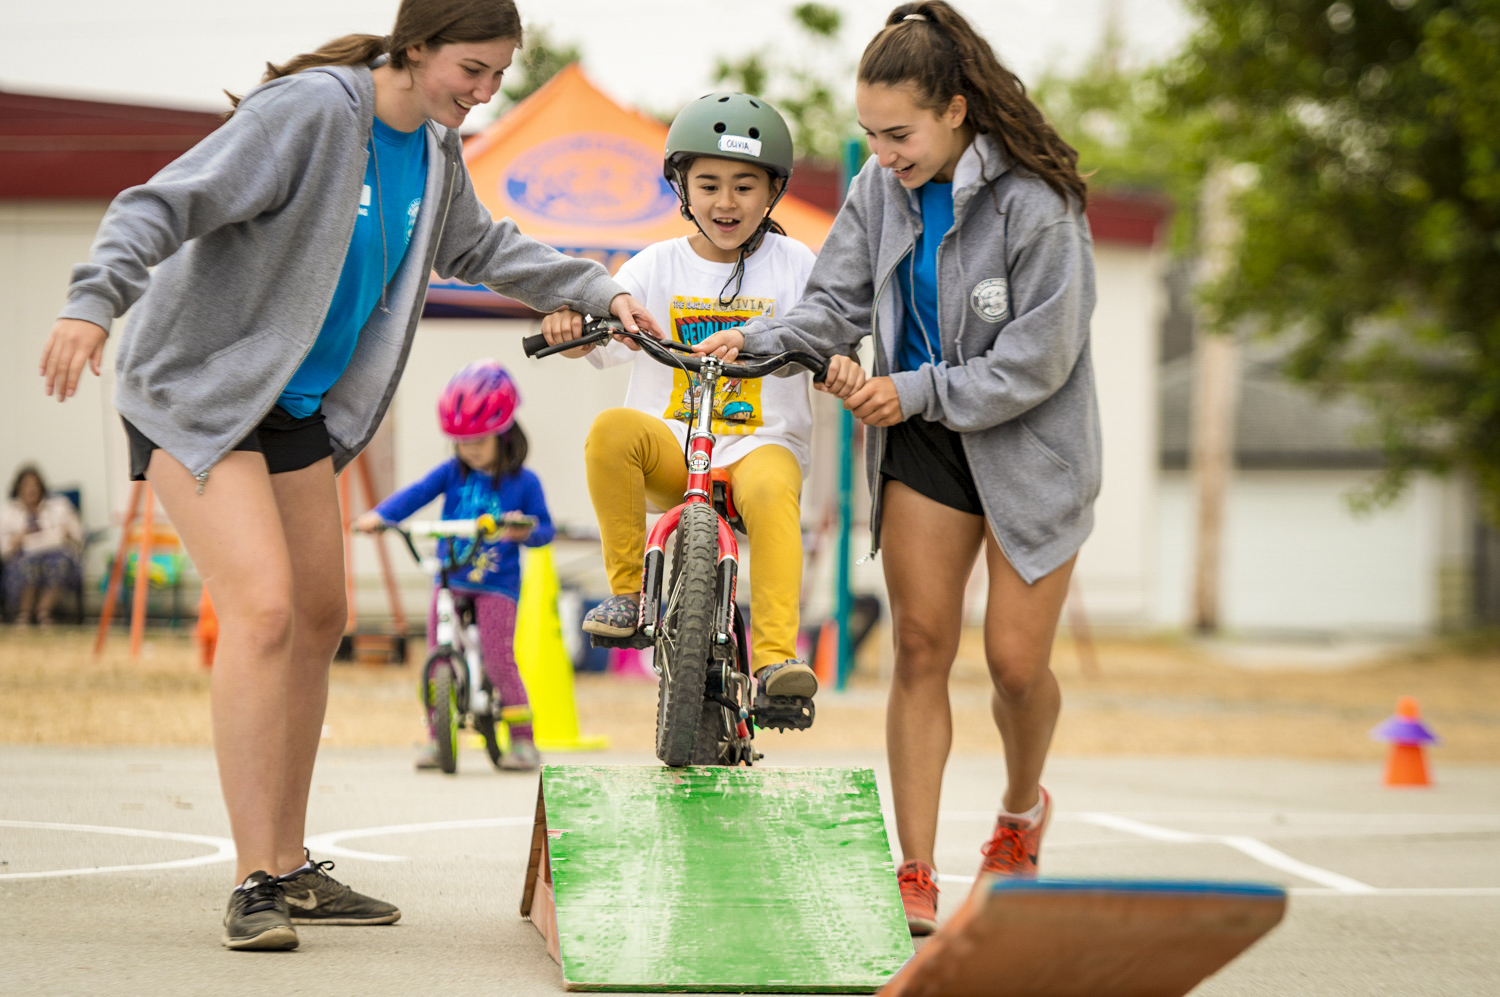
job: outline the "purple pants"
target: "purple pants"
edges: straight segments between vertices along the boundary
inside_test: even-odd
[[[505,707],[526,706],[529,702],[514,655],[514,638],[517,610],[517,601],[497,593],[463,592],[455,591],[455,597],[466,596],[473,600],[486,674]],[[428,614],[427,644],[429,652],[436,646],[437,603],[435,587]],[[532,740],[532,724],[512,723],[509,730],[513,738]],[[436,739],[436,732],[430,729],[429,734]]]

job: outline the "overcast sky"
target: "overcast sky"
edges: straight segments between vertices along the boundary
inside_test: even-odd
[[[0,39],[4,39],[0,89],[222,109],[221,87],[240,92],[257,83],[265,60],[280,61],[340,34],[358,31],[383,34],[389,30],[398,0],[0,0]],[[583,51],[585,68],[613,97],[648,110],[670,111],[711,88],[713,63],[719,56],[738,57],[755,50],[787,51],[792,0],[734,4],[723,0],[518,0],[525,22],[547,26],[557,40],[575,42]],[[957,6],[979,26],[1003,58],[1028,82],[1049,67],[1077,68],[1097,49],[1109,8],[1115,9],[1132,60],[1147,61],[1172,52],[1192,28],[1179,0],[958,0]],[[853,62],[893,4],[884,0],[843,0],[833,4],[845,13],[841,52],[829,61],[844,62],[851,92]]]

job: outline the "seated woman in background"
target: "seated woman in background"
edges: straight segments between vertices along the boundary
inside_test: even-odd
[[[34,615],[38,625],[50,624],[53,606],[60,592],[78,576],[83,536],[79,520],[71,502],[65,496],[50,496],[41,474],[35,466],[27,465],[18,470],[10,488],[10,500],[0,511],[0,560],[4,563],[5,603],[16,608],[15,623],[24,624]]]

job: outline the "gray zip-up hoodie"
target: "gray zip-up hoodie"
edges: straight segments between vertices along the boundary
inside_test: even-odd
[[[1091,235],[1079,205],[1066,203],[1040,180],[1015,172],[997,143],[980,134],[961,158],[954,175],[954,228],[942,237],[937,257],[940,363],[911,371],[894,370],[905,314],[895,270],[913,248],[922,223],[916,197],[872,156],[857,177],[811,272],[804,298],[781,318],[752,321],[744,329],[747,353],[807,349],[824,356],[847,352],[866,335],[875,335],[874,374],[892,377],[905,418],[921,417],[959,432],[988,521],[1007,558],[1029,585],[1075,555],[1093,527],[1092,505],[1100,488],[1102,451],[1089,347],[1089,323],[1095,300]],[[878,550],[881,513],[880,465],[887,432],[872,428],[866,432],[866,467],[872,495],[871,539]]]
[[[116,407],[146,435],[205,482],[209,470],[263,419],[312,347],[328,311],[353,231],[368,159],[376,93],[369,67],[318,67],[263,84],[247,94],[230,120],[147,182],[118,195],[100,225],[88,262],[75,267],[62,317],[88,320],[104,327],[135,305],[116,355]],[[427,122],[428,176],[422,206],[405,257],[372,315],[342,376],[323,398],[322,408],[340,469],[366,446],[388,407],[410,350],[431,272],[488,286],[544,312],[563,306],[605,315],[614,296],[625,292],[597,262],[570,258],[521,234],[509,219],[496,222],[474,193],[455,131]]]

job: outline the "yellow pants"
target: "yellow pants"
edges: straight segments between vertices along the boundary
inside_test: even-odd
[[[627,407],[602,412],[592,425],[585,446],[588,487],[600,529],[605,564],[613,594],[636,594],[640,591],[645,545],[646,501],[664,511],[682,502],[688,478],[682,447],[662,419]],[[734,504],[747,529],[755,579],[751,588],[752,666],[754,671],[795,657],[802,565],[800,514],[801,471],[796,457],[785,447],[769,444],[760,446],[728,468]]]

